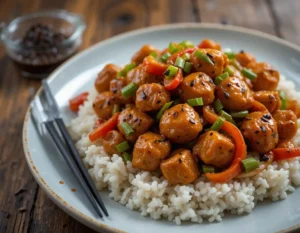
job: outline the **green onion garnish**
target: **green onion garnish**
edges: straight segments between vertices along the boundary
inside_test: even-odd
[[[245,76],[247,78],[251,80],[255,80],[257,77],[257,76],[254,72],[249,69],[245,68],[243,68],[241,72],[242,72],[243,76]]]
[[[219,113],[219,115],[225,119],[226,120],[230,122],[235,125],[236,124],[231,115],[226,112],[223,110],[222,109]]]
[[[137,91],[138,87],[135,83],[131,83],[129,84],[123,88],[121,90],[122,95],[127,99],[128,98],[134,95],[135,95],[136,91]]]
[[[155,58],[159,57],[158,56],[157,52],[154,51],[149,54],[149,55]]]
[[[216,77],[214,81],[215,84],[218,85],[224,80],[229,77],[229,74],[226,72]]]
[[[242,163],[245,170],[245,172],[249,172],[253,170],[254,170],[259,167],[260,162],[252,157],[250,157],[244,160],[242,160]]]
[[[220,130],[225,121],[224,118],[220,117],[218,117],[216,121],[214,123],[210,128],[211,130],[218,131]]]
[[[214,107],[217,113],[224,108],[220,100],[218,99],[217,98],[214,102]]]
[[[118,112],[120,111],[119,105],[118,104],[114,104],[113,108],[112,115],[114,115]]]
[[[224,53],[228,58],[229,59],[235,59],[235,53],[231,51],[227,51],[229,52],[224,52]]]
[[[136,63],[129,63],[131,64],[127,64],[122,70],[117,73],[117,76],[120,77],[125,77],[129,71],[136,67]]]
[[[224,72],[227,72],[230,76],[234,75],[234,72],[233,67],[232,67],[229,65],[225,67]]]
[[[195,56],[200,59],[212,65],[214,65],[214,63],[207,55],[207,54],[200,50],[196,50],[194,53]]]
[[[181,68],[184,68],[185,62],[185,60],[183,58],[179,57],[177,57],[174,65]]]
[[[134,129],[126,122],[123,122],[121,125],[122,129],[123,129],[126,136],[128,136],[133,133],[134,133]]]
[[[186,41],[182,41],[182,42],[178,44],[181,46],[185,48],[193,48],[194,46],[194,45],[191,41],[185,40]]]
[[[167,53],[164,53],[159,59],[160,61],[165,63],[171,55],[168,51]]]
[[[212,166],[207,165],[203,165],[202,168],[203,173],[215,173],[215,168]]]
[[[287,109],[287,99],[285,93],[283,91],[279,91],[279,95],[281,100],[281,103],[280,110],[284,110]]]
[[[121,153],[126,151],[126,150],[130,149],[130,146],[128,142],[126,141],[123,142],[117,145],[116,146],[117,151]]]
[[[185,61],[190,60],[191,55],[188,53],[184,53],[186,54],[182,55],[182,57]]]
[[[172,105],[173,101],[166,103],[159,111],[156,116],[156,119],[159,120],[160,120],[160,119],[166,110]]]
[[[132,161],[132,155],[130,153],[124,152],[123,151],[122,155],[125,161],[125,162]]]
[[[244,117],[248,116],[249,112],[248,110],[244,110],[244,111],[235,112],[231,112],[231,116],[234,118],[246,118]]]
[[[179,49],[174,43],[170,42],[169,45],[169,50],[171,54],[175,53],[179,51]]]
[[[192,63],[189,62],[185,62],[185,65],[183,71],[188,74],[192,71],[193,66]]]
[[[188,99],[187,102],[189,105],[194,107],[195,106],[203,106],[204,102],[203,104],[203,101],[202,97],[200,97],[198,98]]]
[[[174,66],[170,65],[164,73],[164,75],[168,78],[166,79],[174,77],[177,73],[179,68]]]
[[[235,59],[231,60],[230,59],[230,64],[234,66],[232,67],[234,67],[238,70],[242,70],[242,67],[240,63]]]

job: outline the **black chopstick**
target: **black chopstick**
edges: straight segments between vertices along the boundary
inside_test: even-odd
[[[70,153],[72,158],[75,162],[83,177],[91,191],[94,197],[106,216],[109,216],[108,212],[101,198],[99,193],[96,188],[87,170],[82,161],[80,156],[64,123],[62,119],[59,114],[59,111],[57,103],[54,97],[46,80],[43,80],[42,83],[44,90],[46,98],[46,100],[48,104],[51,109],[52,113],[54,113],[54,119],[71,153]]]
[[[77,167],[73,160],[71,159],[70,155],[69,150],[66,149],[65,146],[61,140],[59,135],[55,128],[54,122],[52,121],[47,121],[45,122],[44,123],[46,127],[46,128],[57,147],[60,152],[63,156],[65,160],[83,189],[85,193],[89,199],[94,208],[101,218],[103,218],[103,216],[100,208],[91,192]]]

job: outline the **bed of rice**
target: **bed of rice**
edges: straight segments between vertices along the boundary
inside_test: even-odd
[[[234,180],[225,184],[215,184],[210,182],[202,176],[194,184],[188,185],[181,185],[172,186],[157,172],[147,172],[138,170],[133,168],[131,162],[125,163],[119,155],[108,156],[101,145],[92,144],[87,137],[88,133],[92,130],[96,120],[96,116],[92,108],[92,102],[97,92],[92,90],[87,101],[80,109],[77,117],[71,121],[69,129],[83,160],[88,168],[98,190],[109,189],[111,198],[130,209],[139,211],[144,216],[149,216],[155,219],[165,218],[178,224],[184,221],[189,221],[200,223],[207,219],[210,222],[217,221],[221,221],[226,212],[239,215],[245,213],[251,213],[257,202],[266,199],[275,201],[281,199],[285,199],[289,193],[295,190],[294,186],[300,185],[300,159],[294,159],[277,163],[275,162],[262,172],[251,179]],[[300,93],[295,91],[295,87],[294,83],[285,79],[285,77],[281,77],[278,89],[284,91],[289,98],[296,99],[300,99]],[[296,146],[300,146],[300,131],[299,129],[294,141]]]

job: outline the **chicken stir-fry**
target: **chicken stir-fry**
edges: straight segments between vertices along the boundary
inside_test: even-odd
[[[131,63],[122,68],[112,64],[107,64],[99,74],[95,82],[95,88],[99,92],[93,102],[93,108],[98,118],[94,131],[90,133],[89,137],[92,142],[101,144],[109,155],[117,154],[123,157],[126,162],[131,161],[133,167],[150,172],[160,170],[165,179],[172,185],[181,184],[190,184],[196,180],[203,174],[212,182],[227,182],[243,173],[241,177],[247,177],[247,173],[254,175],[259,172],[260,163],[291,158],[300,155],[300,149],[295,147],[292,142],[298,130],[297,120],[300,115],[300,106],[296,100],[287,99],[284,92],[277,90],[280,77],[279,72],[266,62],[258,62],[254,56],[247,51],[234,52],[228,51],[224,52],[217,42],[205,39],[196,47],[189,41],[184,41],[180,43],[170,43],[169,47],[162,51],[150,45],[146,45],[136,52],[132,58]],[[78,109],[86,98],[87,94],[74,98],[72,109]],[[248,157],[247,152],[256,152],[257,157]]]

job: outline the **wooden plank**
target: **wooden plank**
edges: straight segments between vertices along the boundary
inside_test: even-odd
[[[219,23],[223,23],[255,29],[264,32],[271,34],[276,34],[274,29],[273,20],[271,13],[265,0],[256,0],[252,1],[248,0],[225,0],[227,1],[219,0],[196,0],[201,22]]]
[[[300,18],[299,12],[300,10],[300,1],[298,0],[291,0],[287,1],[277,0],[268,0],[267,3],[268,3],[273,14],[273,16],[275,23],[275,28],[280,36],[285,39],[289,41],[298,45],[300,45],[300,24],[299,26]]]

